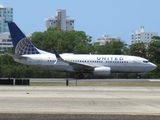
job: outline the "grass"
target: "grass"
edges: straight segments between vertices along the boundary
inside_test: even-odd
[[[88,81],[84,82],[86,81],[81,82],[83,81],[78,81],[77,84],[77,86],[132,86],[130,87],[135,86],[139,86],[137,87],[144,86],[159,87],[160,87],[160,82],[148,82],[150,81],[146,82],[106,82],[92,81]],[[66,82],[30,82],[30,86],[66,86]],[[69,86],[76,86],[76,82],[72,81],[69,81]]]

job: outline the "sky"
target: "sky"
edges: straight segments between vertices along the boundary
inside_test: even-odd
[[[71,18],[75,19],[75,27],[74,25],[75,30],[85,31],[87,35],[92,36],[93,41],[105,34],[107,35],[120,37],[122,41],[123,41],[127,44],[131,45],[131,35],[132,31],[136,31],[140,26],[144,26],[145,32],[158,32],[158,36],[160,33],[160,9],[159,4],[160,6],[160,0],[1,0],[0,3],[5,6],[13,7],[13,20],[20,28],[25,34],[32,34],[33,32],[40,31],[42,32],[46,30],[45,23],[45,18],[50,18],[55,15],[57,9],[65,9],[67,15]]]

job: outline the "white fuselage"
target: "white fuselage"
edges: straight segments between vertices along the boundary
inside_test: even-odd
[[[61,54],[60,56],[65,60],[72,62],[88,65],[90,65],[96,67],[104,66],[105,67],[109,67],[111,68],[111,72],[126,73],[124,72],[131,73],[144,73],[152,70],[156,68],[156,65],[150,62],[146,59],[139,57],[134,56],[118,55],[98,55],[80,54]],[[14,60],[20,63],[32,66],[41,68],[55,71],[74,72],[87,72],[85,71],[76,71],[71,68],[69,64],[65,62],[61,62],[57,61],[55,54],[37,54],[33,55],[23,55],[25,58],[22,59],[14,58]]]

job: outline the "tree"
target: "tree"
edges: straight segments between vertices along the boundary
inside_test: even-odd
[[[91,40],[92,38],[93,37],[86,35],[87,34],[83,31],[77,31],[73,30],[69,31],[65,31],[57,28],[50,28],[46,30],[48,31],[40,32],[36,32],[32,34],[31,39],[33,43],[41,49],[42,49],[49,52],[53,52],[53,47],[55,47],[59,52],[60,53],[87,53],[91,52],[92,48]]]
[[[154,35],[153,40],[154,41],[150,42],[148,49],[148,57],[150,61],[155,62],[160,64],[160,36],[155,36]]]
[[[126,44],[120,40],[115,40],[117,41],[105,42],[107,43],[103,45],[99,45],[99,43],[95,43],[94,46],[95,50],[97,54],[122,54],[126,53],[127,45],[128,44]]]
[[[147,51],[144,43],[137,43],[130,45],[130,54],[134,56],[139,56],[145,58],[146,58],[146,53]]]
[[[160,73],[159,75],[160,69],[160,36],[153,36],[152,39],[153,39],[150,43],[147,50],[147,56],[149,60],[157,65],[157,68],[156,69],[152,71],[147,73],[145,76],[146,77],[147,76],[149,78],[160,78]]]

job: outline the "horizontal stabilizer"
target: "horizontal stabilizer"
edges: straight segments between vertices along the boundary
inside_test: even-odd
[[[4,53],[10,56],[10,57],[15,58],[21,59],[22,58],[26,58],[26,57],[18,55],[17,55],[10,53],[6,52]]]

